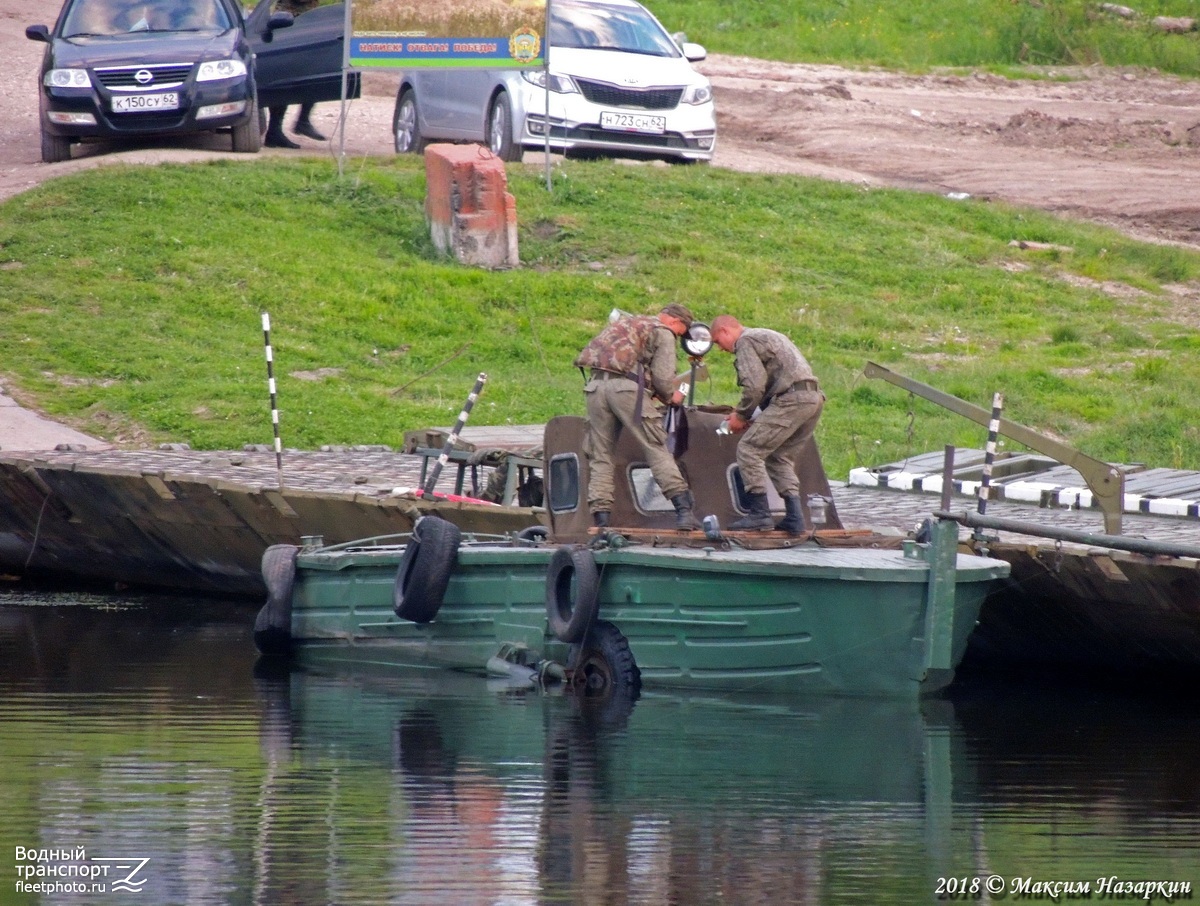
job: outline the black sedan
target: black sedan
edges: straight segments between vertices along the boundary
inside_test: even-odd
[[[26,36],[47,43],[40,76],[40,117],[43,161],[69,160],[72,144],[82,140],[116,140],[220,130],[231,132],[234,152],[258,152],[263,137],[259,107],[340,99],[344,8],[341,3],[315,9],[295,19],[290,12],[272,11],[273,0],[265,0],[245,19],[236,0],[66,0],[53,31],[42,24],[27,27]],[[357,80],[350,81],[351,96],[356,96]]]

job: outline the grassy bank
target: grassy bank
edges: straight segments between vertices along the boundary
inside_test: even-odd
[[[773,3],[760,0],[651,0],[650,7],[669,28],[685,30],[691,38],[715,52],[795,62],[822,62],[918,70],[938,66],[986,68],[1004,72],[1011,67],[1102,64],[1112,66],[1143,66],[1183,75],[1200,76],[1200,34],[1165,34],[1150,25],[1155,16],[1194,17],[1197,9],[1191,0],[1130,0],[1123,5],[1137,10],[1137,18],[1128,20],[1099,12],[1100,3],[1089,0],[940,0],[895,0],[889,4],[871,0],[813,0],[803,3]]]
[[[184,440],[199,449],[271,442],[260,312],[271,312],[284,444],[308,449],[326,443],[400,443],[405,429],[451,424],[479,370],[491,376],[472,423],[527,423],[582,409],[579,374],[570,362],[614,307],[639,312],[683,300],[706,320],[723,311],[788,332],[809,355],[830,397],[820,436],[830,474],[953,444],[982,447],[982,429],[860,374],[869,358],[986,407],[994,390],[1006,393],[1009,417],[1065,438],[1090,454],[1115,460],[1200,469],[1200,431],[1193,416],[1200,389],[1200,339],[1195,292],[1200,256],[1021,210],[925,195],[715,170],[569,162],[548,195],[537,169],[514,168],[511,179],[521,222],[522,269],[492,274],[435,258],[423,219],[424,178],[419,159],[365,162],[339,183],[327,161],[233,162],[146,168],[107,167],[56,180],[0,206],[0,331],[6,339],[3,371],[26,400],[88,431],[129,443]],[[730,358],[717,351],[700,401],[733,402],[735,390]],[[1027,252],[1008,245],[1015,238],[1064,247]],[[1192,300],[1184,307],[1170,287],[1191,281]]]

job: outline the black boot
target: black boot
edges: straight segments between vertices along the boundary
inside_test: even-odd
[[[676,529],[683,531],[702,530],[702,525],[693,513],[694,499],[691,491],[685,491],[673,497],[671,501],[676,511]]]
[[[763,494],[747,494],[749,502],[749,511],[746,516],[730,524],[729,529],[735,531],[770,531],[775,529],[775,523],[768,506],[767,495]]]
[[[597,511],[592,514],[595,527],[604,528],[609,527],[610,521],[610,511]]]
[[[285,136],[283,130],[283,121],[287,106],[269,108],[269,117],[268,128],[262,143],[267,147],[297,149],[301,147],[298,143],[292,141]]]
[[[309,119],[313,104],[306,104],[301,106],[300,111],[292,131],[296,134],[304,136],[317,141],[326,141],[326,136],[319,132],[311,123]]]
[[[804,534],[807,530],[801,507],[801,498],[797,495],[783,497],[787,516],[774,527],[779,530],[794,536]]]

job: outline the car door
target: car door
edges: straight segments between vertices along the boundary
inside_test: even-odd
[[[247,20],[247,36],[256,55],[255,67],[260,107],[267,107],[340,100],[342,89],[345,3],[320,6],[296,16],[291,27],[270,30],[267,26],[274,0],[262,0]],[[352,98],[360,96],[360,81],[358,72],[350,72],[346,95]]]
[[[416,69],[405,72],[403,78],[411,84],[415,93],[422,134],[427,138],[436,139],[450,138],[448,103],[446,98],[447,74],[443,68]]]
[[[462,140],[484,141],[488,106],[496,75],[494,71],[469,69],[447,70],[446,75],[446,127],[451,137]]]

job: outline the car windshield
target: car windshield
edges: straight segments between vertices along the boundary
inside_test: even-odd
[[[681,51],[649,12],[640,6],[608,5],[593,3],[574,3],[569,0],[557,0],[551,3],[550,42],[551,47],[611,50],[666,57],[678,57]]]
[[[111,36],[142,32],[185,31],[223,31],[233,26],[229,15],[219,0],[75,0],[63,25],[62,34],[66,38],[86,36]]]

